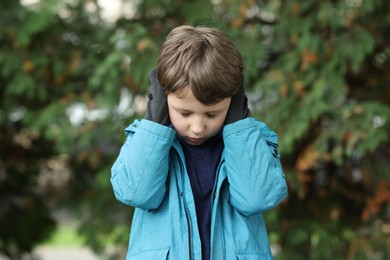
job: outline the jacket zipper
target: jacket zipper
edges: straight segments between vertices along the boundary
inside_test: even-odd
[[[215,174],[216,174],[213,188],[212,193],[211,207],[211,211],[209,212],[212,212],[213,208],[214,200],[216,196],[216,188],[218,181],[219,173],[222,162],[222,159],[219,163]]]
[[[191,219],[183,191],[181,191],[180,194],[183,200],[183,203],[186,217],[188,232],[188,236],[189,254],[189,259],[191,260],[195,259],[193,257],[193,252],[192,233],[192,226]],[[180,156],[178,151],[177,155],[178,157],[178,159],[181,163],[179,165],[181,169],[181,173],[184,173],[183,167],[182,165],[183,161]],[[182,175],[182,184],[183,190],[185,185],[184,182],[185,178]]]
[[[213,218],[213,209],[216,197],[217,188],[219,175],[221,166],[224,161],[225,160],[221,160],[217,168],[216,172],[216,176],[212,193],[211,208],[211,212]],[[212,255],[212,249],[211,247],[210,256],[211,257]],[[213,232],[211,229],[211,233]],[[211,222],[213,221],[212,219]],[[222,247],[224,248],[224,246]],[[226,250],[222,250],[224,251]]]
[[[189,252],[189,259],[192,260],[193,258],[193,253],[192,236],[192,225],[190,217],[188,210],[187,205],[185,201],[184,195],[182,192],[182,195],[184,203],[184,208],[187,222],[188,228],[188,234]]]

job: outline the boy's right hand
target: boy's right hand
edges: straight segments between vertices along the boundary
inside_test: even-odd
[[[170,124],[168,108],[167,101],[167,97],[162,89],[157,77],[157,70],[156,68],[149,72],[149,76],[152,84],[149,91],[148,95],[147,106],[147,110],[145,115],[145,119],[150,120],[163,125],[167,126]]]

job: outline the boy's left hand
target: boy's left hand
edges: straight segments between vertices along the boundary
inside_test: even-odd
[[[232,97],[230,106],[229,107],[225,121],[225,125],[236,122],[236,121],[247,118],[251,115],[251,113],[248,107],[248,100],[245,94],[244,85],[243,83],[242,83],[238,92]]]

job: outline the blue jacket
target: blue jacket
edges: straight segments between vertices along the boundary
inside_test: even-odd
[[[175,137],[175,130],[148,120],[137,120],[126,129],[127,138],[112,169],[111,181],[116,198],[120,201],[135,208],[132,225],[127,259],[196,259],[201,260],[201,244],[198,232],[194,200],[186,171],[184,154],[179,142]],[[253,118],[247,118],[225,126],[223,130],[224,148],[218,168],[214,190],[214,198],[212,206],[211,233],[211,259],[219,260],[254,259],[272,259],[266,227],[262,213],[273,208],[287,197],[287,184],[280,163],[277,147],[277,135],[263,123]]]

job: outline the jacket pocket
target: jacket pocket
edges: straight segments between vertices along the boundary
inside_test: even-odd
[[[273,259],[272,255],[259,251],[247,251],[241,250],[243,251],[236,251],[236,259],[239,260],[264,260]]]
[[[126,258],[126,260],[141,260],[139,259],[146,260],[153,260],[160,259],[165,260],[163,259],[168,259],[169,252],[169,248],[163,248],[165,249],[160,249],[144,251],[138,253],[132,254],[128,254]]]

